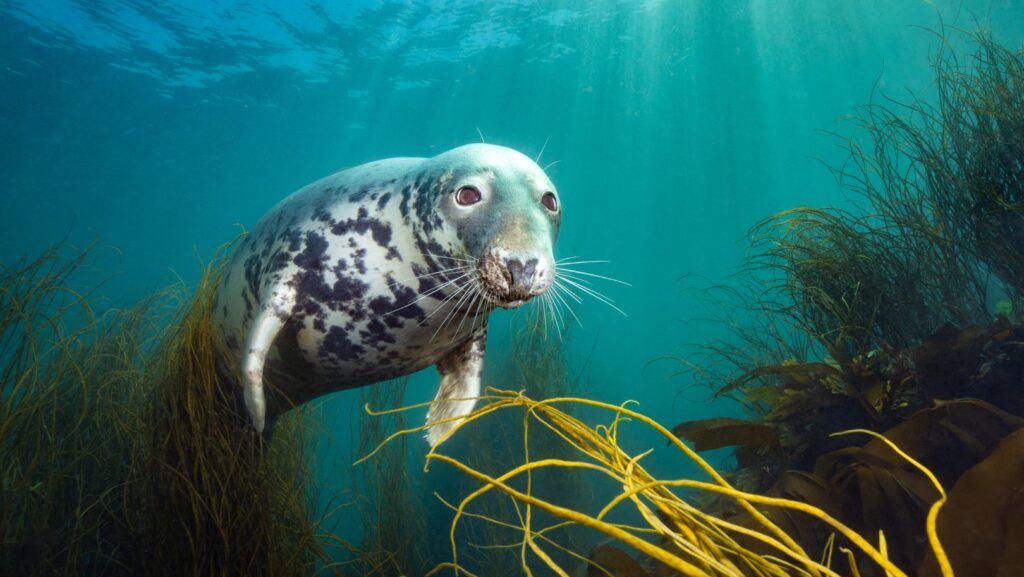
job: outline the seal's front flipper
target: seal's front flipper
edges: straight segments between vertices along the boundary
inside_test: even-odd
[[[250,327],[247,339],[246,351],[242,367],[244,398],[246,407],[253,426],[258,432],[263,432],[266,418],[266,404],[263,383],[263,377],[266,358],[275,338],[290,316],[295,299],[295,290],[287,287],[277,287],[273,289],[271,298],[262,304]]]
[[[480,382],[486,338],[486,327],[475,332],[472,337],[437,363],[437,369],[441,376],[440,387],[427,415],[427,423],[432,425],[427,429],[426,439],[430,445],[435,445],[458,421],[437,422],[464,416],[472,411],[480,390]]]

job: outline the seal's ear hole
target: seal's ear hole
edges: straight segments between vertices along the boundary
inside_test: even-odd
[[[465,186],[460,188],[459,188],[455,195],[455,199],[458,204],[464,206],[469,206],[478,203],[483,198],[479,190],[470,186]]]
[[[558,210],[558,201],[556,196],[551,192],[547,192],[542,196],[541,201],[542,205],[550,211],[555,212]]]

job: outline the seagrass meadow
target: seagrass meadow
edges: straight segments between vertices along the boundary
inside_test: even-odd
[[[1015,0],[814,2],[807,0],[296,2],[11,0],[0,10],[0,338],[0,575],[755,577],[1016,577],[1024,574],[1024,5]],[[229,261],[259,217],[291,191],[340,168],[386,157],[426,156],[481,139],[515,148],[536,159],[555,183],[564,214],[555,257],[577,276],[555,296],[491,314],[482,392],[473,412],[430,446],[424,420],[439,379],[434,369],[316,399],[286,412],[266,436],[250,428],[230,348],[218,331],[213,303]]]

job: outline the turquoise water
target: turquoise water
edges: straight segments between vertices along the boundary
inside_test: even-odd
[[[708,404],[699,392],[679,393],[686,383],[671,376],[679,366],[657,360],[721,335],[722,327],[704,322],[706,304],[698,288],[723,281],[742,264],[748,228],[775,212],[798,205],[843,206],[849,203],[823,164],[838,165],[845,157],[831,132],[852,133],[844,117],[878,93],[929,97],[935,26],[988,27],[1003,44],[1024,43],[1024,1],[801,1],[329,2],[177,2],[8,0],[0,5],[0,124],[0,259],[7,262],[63,239],[79,246],[98,239],[101,259],[87,275],[112,276],[99,295],[100,303],[120,306],[179,279],[194,283],[203,260],[291,191],[339,168],[391,156],[428,156],[481,138],[540,158],[563,197],[564,219],[556,254],[611,261],[592,270],[630,282],[632,287],[602,286],[627,316],[591,300],[579,306],[570,346],[574,364],[586,363],[581,393],[611,403],[636,398],[645,412],[665,423],[730,413],[731,407]],[[336,440],[348,438],[355,393],[339,393],[325,403]],[[498,364],[518,314],[501,312],[493,316],[489,363]],[[323,466],[327,490],[345,490],[346,440]],[[409,403],[431,398],[437,377],[430,370],[413,378]],[[663,463],[667,475],[685,474],[677,463]],[[628,441],[639,447],[654,441],[642,437]]]

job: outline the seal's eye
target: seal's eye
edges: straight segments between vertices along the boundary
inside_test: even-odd
[[[472,205],[478,203],[482,198],[480,191],[474,187],[468,186],[459,188],[454,198],[459,205],[466,206]]]
[[[551,192],[547,192],[542,196],[541,201],[542,205],[552,212],[556,212],[558,209],[558,201],[555,195]]]

